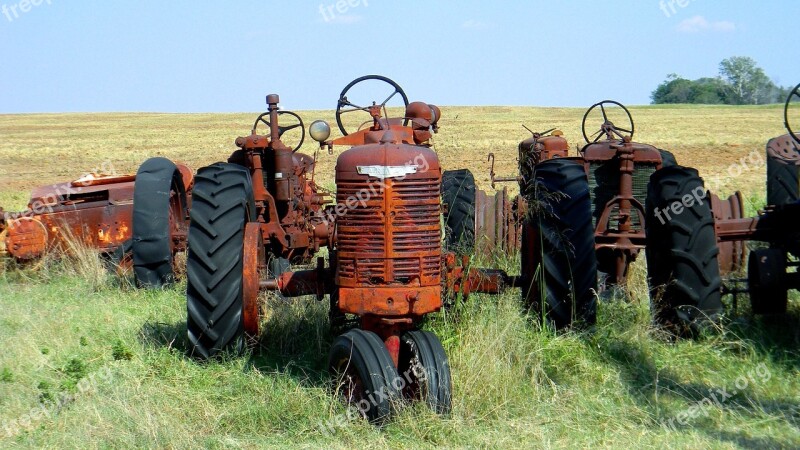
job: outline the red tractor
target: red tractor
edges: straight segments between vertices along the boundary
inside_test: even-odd
[[[89,173],[73,181],[38,187],[32,191],[27,210],[19,212],[5,212],[0,207],[0,254],[24,263],[37,260],[52,251],[71,252],[75,244],[95,248],[116,263],[132,264],[138,285],[143,287],[160,286],[174,279],[174,255],[185,248],[186,233],[193,175],[191,169],[163,158],[151,158],[144,162],[135,175],[110,175]]]
[[[239,349],[258,340],[263,322],[259,291],[275,290],[285,297],[329,296],[332,323],[344,317],[356,317],[358,326],[335,339],[329,357],[329,366],[346,398],[373,422],[386,419],[399,399],[425,399],[434,411],[448,413],[451,403],[450,369],[445,351],[436,335],[419,329],[423,316],[441,310],[444,292],[497,292],[514,280],[497,271],[467,270],[457,265],[455,256],[443,253],[441,244],[440,199],[441,171],[437,155],[428,145],[441,114],[437,107],[420,102],[409,103],[401,87],[383,76],[366,76],[353,81],[341,93],[335,115],[343,136],[329,141],[331,129],[325,121],[315,121],[308,130],[322,148],[343,145],[353,147],[339,155],[336,166],[336,204],[330,205],[313,181],[314,158],[297,153],[300,144],[291,149],[282,142],[283,133],[303,125],[298,116],[278,109],[278,95],[267,96],[269,111],[258,118],[268,127],[266,135],[259,135],[255,126],[249,136],[235,140],[239,149],[225,162],[200,169],[195,178],[188,243],[188,333],[194,356],[209,358],[226,349]],[[388,84],[391,89],[383,102],[363,105],[347,97],[355,86],[373,82]],[[306,263],[321,247],[328,247],[328,261],[318,257],[316,268],[297,271],[267,270],[266,260],[281,258],[293,263]],[[370,116],[357,132],[348,133],[343,115],[358,112]],[[403,110],[397,118],[387,117],[389,100],[403,98]],[[291,116],[296,123],[286,126],[278,121]]]
[[[490,154],[492,183],[516,180],[520,186],[520,196],[510,201],[504,192],[497,195],[499,199],[482,206],[479,200],[486,196],[476,189],[471,174],[463,171],[445,175],[445,186],[452,190],[443,193],[449,210],[448,225],[453,231],[449,244],[457,248],[466,241],[468,249],[487,235],[490,245],[510,252],[518,241],[521,245],[523,302],[547,317],[558,327],[567,326],[577,319],[593,323],[597,296],[625,285],[630,265],[644,249],[657,245],[648,243],[646,236],[646,204],[651,176],[663,169],[677,165],[673,154],[650,145],[633,142],[634,122],[628,109],[615,101],[604,101],[591,106],[583,116],[582,130],[586,143],[577,156],[569,157],[569,147],[561,132],[556,130],[538,133],[521,142],[518,149],[519,176],[499,178],[494,175],[494,155]],[[737,194],[722,202],[712,194],[707,202],[716,216],[725,219],[742,217],[742,197]],[[738,270],[744,260],[744,245],[723,242],[720,246],[722,269],[727,272]],[[671,325],[676,305],[667,300],[669,293],[654,298],[655,318],[659,324]],[[647,252],[651,279],[665,278],[671,269],[650,258],[655,252]],[[708,305],[700,298],[695,298],[692,305],[703,310],[703,317],[720,313],[721,304]],[[589,134],[588,125],[592,122],[601,123],[596,132]],[[481,216],[495,218],[488,222],[476,220]]]

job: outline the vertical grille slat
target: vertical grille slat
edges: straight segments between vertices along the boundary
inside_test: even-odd
[[[600,163],[590,162],[588,178],[590,193],[593,209],[593,225],[597,227],[597,221],[601,216],[606,204],[618,194],[620,189],[619,178],[619,162],[615,159]],[[656,165],[650,164],[635,163],[633,177],[633,197],[644,206],[647,195],[647,188],[650,177],[656,170]],[[615,207],[610,215],[609,228],[615,230],[618,226],[618,208]],[[643,227],[637,215],[633,214],[633,228],[640,231]]]

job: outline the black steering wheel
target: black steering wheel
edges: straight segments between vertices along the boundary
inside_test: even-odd
[[[399,93],[404,103],[404,107],[407,107],[409,103],[407,96],[401,87],[394,81],[386,77],[378,75],[366,75],[358,78],[352,81],[343,89],[338,100],[336,112],[336,121],[340,131],[345,137],[349,134],[342,123],[341,116],[344,114],[356,111],[362,111],[369,112],[371,107],[379,106],[383,113],[383,117],[388,119],[386,111],[386,104]],[[352,103],[347,96],[348,91],[356,85],[369,80],[378,80],[390,85],[392,91],[381,104],[373,101],[373,104],[365,107]],[[404,118],[403,126],[407,126],[408,122],[408,118]]]
[[[597,103],[591,106],[584,115],[582,123],[582,131],[585,141],[590,144],[596,143],[605,136],[606,140],[612,140],[616,137],[623,140],[625,136],[621,133],[626,133],[632,138],[634,133],[635,127],[632,117],[629,111],[625,106],[618,102],[610,100],[606,100]],[[609,119],[609,112],[606,107],[607,105],[621,108],[623,112],[627,115],[627,119],[630,125],[628,129],[617,126]],[[587,121],[592,111],[599,107],[602,115],[602,122],[599,130],[591,135],[591,138],[587,133]],[[624,118],[624,116],[620,115],[619,116]]]
[[[281,116],[285,115],[296,119],[298,123],[287,126],[279,126],[279,138],[282,139],[285,132],[298,128],[301,130],[299,142],[296,146],[291,147],[294,154],[302,145],[304,141],[306,132],[304,124],[301,118],[296,113],[289,111],[277,111],[278,116]],[[257,127],[260,122],[266,125],[268,129],[266,135],[269,136],[271,127],[269,120],[270,112],[265,112],[258,116],[254,123],[252,130],[252,134],[256,134]]]
[[[790,104],[794,102],[800,102],[800,84],[798,84],[792,91],[788,97],[785,106],[784,114],[785,122],[785,126],[790,135],[796,144],[800,145],[800,139],[792,128],[790,123],[789,116],[789,112]]]

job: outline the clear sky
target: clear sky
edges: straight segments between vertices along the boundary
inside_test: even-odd
[[[189,112],[261,111],[266,93],[279,93],[286,109],[332,109],[343,86],[353,78],[374,73],[386,75],[402,85],[411,98],[443,105],[498,105],[587,106],[600,99],[612,98],[627,104],[648,104],[650,92],[671,72],[690,78],[717,75],[719,61],[730,56],[751,56],[780,86],[800,84],[800,55],[796,43],[800,1],[689,0],[461,1],[321,0],[274,1],[148,0],[0,0],[0,112],[143,111]]]

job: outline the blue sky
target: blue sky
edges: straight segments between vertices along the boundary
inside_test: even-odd
[[[780,85],[800,84],[800,55],[796,49],[794,24],[800,13],[800,2],[793,0],[757,2],[740,0],[502,1],[438,1],[340,0],[304,1],[194,1],[0,0],[0,112],[143,111],[186,112],[254,111],[264,109],[264,95],[273,92],[280,93],[285,109],[332,109],[343,86],[355,77],[376,72],[397,80],[412,98],[443,105],[497,105],[586,106],[602,98],[613,98],[627,104],[649,104],[649,93],[671,72],[690,78],[717,75],[720,60],[737,55],[750,56]]]

